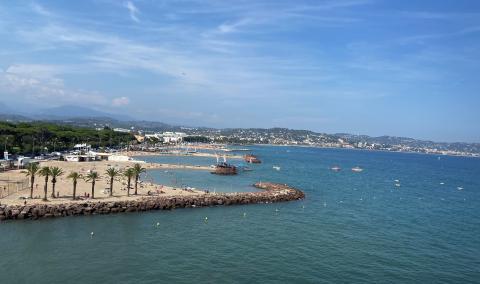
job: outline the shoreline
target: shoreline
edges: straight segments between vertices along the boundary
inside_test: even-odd
[[[393,151],[377,149],[369,149],[355,148],[335,147],[331,147],[311,145],[300,145],[278,144],[250,144],[248,145],[261,146],[286,147],[310,148],[326,149],[349,150],[369,152],[380,152],[389,153],[412,154],[438,156],[454,157],[471,158],[480,158],[480,154],[460,155],[452,154],[432,153],[428,153],[409,151]],[[230,144],[225,144],[228,145]]]
[[[191,157],[207,157],[216,158],[216,155],[212,153],[198,153],[200,152],[194,153],[164,153],[160,152],[138,151],[127,151],[129,152],[124,152],[125,155],[131,157],[153,156],[170,156]],[[226,154],[224,153],[217,156],[222,157],[225,155],[226,158],[231,159],[244,159],[244,155],[238,155]]]
[[[0,221],[29,219],[34,220],[53,217],[59,217],[85,215],[89,215],[108,214],[126,212],[139,212],[153,210],[171,210],[177,208],[185,208],[238,205],[269,203],[284,202],[305,199],[305,194],[301,191],[285,184],[281,184],[268,182],[259,182],[253,185],[263,191],[256,192],[226,193],[213,193],[195,194],[187,196],[158,196],[152,197],[140,196],[132,200],[112,201],[95,201],[79,202],[75,201],[56,204],[11,205],[0,205]]]

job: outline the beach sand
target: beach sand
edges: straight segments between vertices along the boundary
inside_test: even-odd
[[[87,194],[91,194],[91,183],[87,182],[82,179],[78,180],[76,192],[76,196],[84,200],[72,201],[73,184],[71,180],[67,178],[68,174],[74,171],[78,172],[84,176],[90,171],[97,171],[100,175],[100,180],[96,181],[95,192],[95,200],[102,201],[111,201],[134,200],[148,195],[149,191],[154,194],[158,194],[162,196],[182,196],[204,194],[203,190],[186,190],[155,184],[149,181],[141,180],[138,185],[138,196],[133,196],[134,188],[134,179],[132,179],[130,192],[131,196],[127,198],[127,179],[121,175],[114,180],[113,197],[110,197],[108,192],[110,179],[105,173],[107,168],[113,167],[120,170],[124,170],[129,167],[133,167],[134,163],[139,161],[123,162],[102,161],[90,162],[75,162],[53,161],[40,162],[40,166],[56,166],[61,168],[65,173],[57,179],[55,191],[59,193],[59,198],[51,198],[52,183],[50,178],[48,184],[48,203],[82,202],[89,199],[83,197]],[[27,178],[25,174],[27,170],[13,170],[0,173],[0,191],[6,184],[5,180],[14,181],[25,181]],[[34,200],[28,199],[26,204],[36,204],[43,203],[42,198],[44,195],[44,177],[37,175],[35,179],[33,196]],[[144,168],[149,169],[181,169],[204,170],[212,170],[208,167],[181,165],[177,165],[146,163],[141,163]],[[24,200],[20,197],[29,197],[30,193],[30,187],[21,191],[0,199],[0,203],[9,205],[18,204],[23,204]]]

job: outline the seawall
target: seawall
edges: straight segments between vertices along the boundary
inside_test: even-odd
[[[0,205],[0,221],[8,220],[29,219],[34,219],[82,215],[108,214],[124,212],[138,212],[150,210],[169,210],[177,208],[184,208],[214,206],[227,205],[234,205],[281,202],[303,199],[305,196],[303,192],[299,190],[283,184],[269,183],[260,182],[253,186],[264,190],[260,192],[232,193],[225,194],[217,193],[200,194],[182,197],[140,197],[136,200],[120,201],[97,201],[75,202],[60,204],[7,205]]]

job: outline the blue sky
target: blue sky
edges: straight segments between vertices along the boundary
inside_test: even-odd
[[[116,1],[110,0],[72,1],[0,1],[0,101],[19,110],[38,109],[62,105],[81,105],[116,113],[127,113],[136,118],[197,126],[226,127],[284,127],[313,130],[330,133],[345,132],[357,134],[406,136],[444,141],[480,141],[480,1],[385,1],[379,0],[301,1],[262,0],[252,1],[189,0],[169,1]]]

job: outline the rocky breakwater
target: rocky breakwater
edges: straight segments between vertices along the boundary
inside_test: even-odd
[[[0,221],[8,220],[27,219],[34,219],[81,215],[87,215],[106,214],[124,212],[137,212],[151,210],[168,210],[180,208],[248,204],[263,203],[282,202],[303,199],[305,194],[301,191],[282,184],[259,182],[253,186],[264,190],[259,192],[202,194],[179,197],[154,196],[150,197],[140,197],[134,200],[118,201],[103,201],[73,202],[61,204],[48,204],[18,205],[0,205]]]

